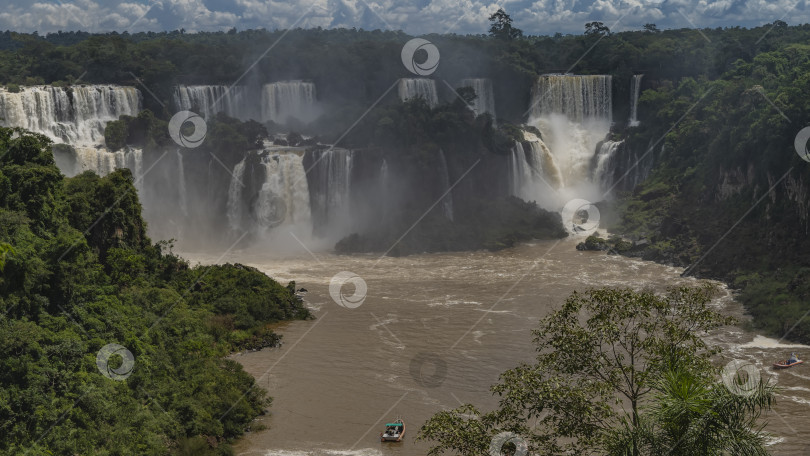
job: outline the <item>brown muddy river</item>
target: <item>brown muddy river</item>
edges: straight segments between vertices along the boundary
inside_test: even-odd
[[[498,252],[477,252],[426,254],[400,258],[369,256],[338,256],[323,252],[279,259],[250,249],[228,253],[220,262],[239,262],[257,267],[282,283],[292,280],[308,290],[304,299],[318,319],[285,324],[279,328],[285,342],[281,348],[249,353],[235,357],[274,398],[269,414],[259,419],[268,429],[248,434],[234,446],[238,455],[294,456],[317,455],[425,455],[429,445],[413,441],[417,430],[433,413],[469,402],[486,411],[498,405],[488,388],[497,381],[499,373],[534,357],[530,333],[539,319],[561,305],[570,292],[598,286],[663,287],[679,284],[695,284],[695,279],[681,278],[679,269],[597,252],[578,252],[574,247],[581,239],[570,238],[559,242],[545,240]],[[801,358],[810,356],[810,347],[792,345],[732,327],[710,337],[711,342],[725,349],[718,363],[739,359],[759,366],[763,376],[781,387],[775,409],[767,415],[770,450],[776,455],[805,455],[810,441],[806,431],[810,425],[810,364],[775,373],[768,365],[795,350]],[[366,282],[365,300],[357,300],[352,284],[343,287],[346,306],[338,305],[329,294],[330,279],[344,270],[356,274]],[[408,427],[403,443],[380,443],[379,435],[385,423],[401,416]],[[741,306],[729,294],[715,302],[724,312],[744,321]],[[182,255],[193,262],[211,263],[220,256],[186,252]]]

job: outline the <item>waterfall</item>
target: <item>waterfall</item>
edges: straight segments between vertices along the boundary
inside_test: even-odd
[[[244,173],[246,165],[246,158],[235,165],[232,174],[232,178],[229,185],[227,204],[227,218],[230,229],[234,231],[238,231],[242,228],[243,210],[242,192],[244,185]]]
[[[461,87],[471,87],[474,89],[477,96],[473,103],[474,112],[478,115],[489,113],[494,119],[496,115],[495,112],[495,104],[494,95],[491,82],[489,79],[479,78],[469,78],[461,80]]]
[[[440,149],[439,157],[440,159],[440,175],[442,187],[441,189],[444,196],[442,199],[442,204],[444,215],[449,220],[453,222],[454,218],[453,201],[450,183],[448,166],[444,152]]]
[[[186,86],[180,85],[174,88],[173,99],[175,110],[187,110],[196,112],[208,119],[220,112],[232,117],[244,120],[257,116],[249,109],[251,98],[246,88],[241,86],[205,85]]]
[[[639,75],[633,75],[631,82],[631,90],[630,88],[631,96],[631,114],[629,124],[632,128],[640,125],[637,116],[637,111],[638,101],[640,93],[641,87],[641,80],[644,75],[643,74]]]
[[[315,107],[316,95],[315,84],[301,81],[282,81],[264,85],[262,95],[262,117],[264,121],[270,120],[276,123],[285,124],[290,117],[305,122],[313,121],[317,114]]]
[[[104,144],[104,130],[107,121],[118,119],[120,115],[136,116],[139,111],[141,100],[140,92],[134,88],[108,85],[89,85],[66,88],[46,86],[21,87],[19,93],[12,93],[0,88],[0,125],[10,127],[19,127],[48,136],[57,143],[62,142],[77,146],[87,146]]]
[[[54,158],[61,171],[68,177],[73,177],[85,171],[92,170],[102,177],[119,168],[127,168],[131,170],[137,186],[141,184],[139,180],[143,174],[143,154],[141,149],[130,148],[125,151],[108,152],[104,149],[93,147],[68,147],[62,146],[54,149]]]
[[[551,114],[563,114],[573,121],[580,123],[589,119],[595,119],[611,121],[612,115],[612,77],[605,75],[544,75],[539,77],[533,88],[531,114],[535,117]]]
[[[435,80],[424,78],[404,78],[399,80],[398,87],[399,97],[403,102],[411,99],[420,97],[424,99],[430,107],[435,107],[438,103],[438,98]]]
[[[516,141],[508,158],[509,177],[511,194],[529,200],[537,200],[541,197],[554,192],[564,185],[564,179],[552,153],[543,141],[535,135],[524,131],[524,141]]]
[[[600,147],[595,158],[595,163],[593,175],[593,181],[599,184],[601,189],[606,191],[613,186],[617,152],[618,152],[625,141],[612,141],[608,140],[603,142]]]
[[[309,166],[307,174],[311,203],[311,210],[316,226],[323,226],[335,221],[341,214],[348,215],[350,200],[351,179],[354,159],[354,151],[338,148],[331,148],[326,150],[315,150],[311,152],[313,164]]]
[[[227,215],[229,227],[234,231],[248,231],[259,234],[266,233],[280,225],[296,225],[311,229],[310,198],[306,175],[301,154],[288,148],[278,148],[272,147],[260,152],[251,152],[241,161],[234,168],[229,186],[227,206]],[[249,166],[252,170],[247,177],[245,171]]]
[[[272,228],[278,224],[311,224],[310,198],[306,176],[302,161],[302,156],[295,153],[264,153],[261,159],[265,171],[264,180],[255,205],[253,209],[260,224],[265,228]]]
[[[179,149],[177,149],[176,154],[178,161],[178,200],[182,215],[186,216],[188,215],[188,211],[186,193],[185,172],[184,171],[183,157]]]
[[[603,140],[610,130],[612,115],[612,77],[605,75],[544,75],[539,77],[532,91],[531,113],[528,124],[540,130],[543,145],[536,144],[530,152],[533,167],[541,167],[534,162],[541,161],[544,178],[552,187],[565,188],[576,188],[576,194],[598,195],[598,188],[592,184],[592,170],[591,165],[597,145]],[[546,200],[549,209],[560,205],[561,201]],[[534,188],[535,193],[525,199],[538,199],[540,188]]]

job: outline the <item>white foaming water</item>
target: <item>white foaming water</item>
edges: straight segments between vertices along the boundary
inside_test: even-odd
[[[260,152],[258,163],[262,177],[261,187],[254,194],[246,193],[244,178],[248,156],[235,166],[229,188],[227,207],[228,226],[234,231],[248,231],[255,234],[268,235],[281,224],[287,226],[288,230],[294,228],[310,234],[312,226],[308,185],[300,151],[282,147],[274,147]],[[246,209],[253,217],[247,217]]]
[[[597,154],[597,160],[593,178],[594,182],[599,183],[602,189],[609,189],[613,183],[613,163],[616,153],[624,142],[625,141],[615,141],[609,140],[603,142]]]
[[[221,85],[196,85],[188,86],[180,85],[175,87],[173,95],[173,102],[177,110],[187,110],[196,112],[207,119],[221,112],[231,117],[243,119],[254,117],[256,113],[249,109],[252,104],[246,88],[241,86],[230,87]]]
[[[480,78],[469,78],[462,80],[460,86],[463,87],[472,87],[475,91],[477,97],[472,104],[476,115],[481,115],[488,112],[494,119],[496,117],[495,108],[495,98],[490,79]]]
[[[557,199],[552,196],[556,190],[564,185],[564,179],[556,162],[554,156],[544,142],[534,134],[524,131],[524,142],[517,142],[512,150],[508,160],[511,194],[530,201],[535,201],[545,207],[554,207]]]
[[[264,85],[262,95],[262,119],[265,121],[269,120],[284,125],[290,117],[306,122],[314,120],[317,115],[316,106],[316,92],[314,83],[299,81],[282,81]]]
[[[641,86],[641,79],[645,75],[641,74],[639,75],[634,75],[631,81],[631,115],[629,123],[630,127],[636,127],[640,125],[637,116],[637,109]]]
[[[139,91],[134,88],[108,85],[89,85],[66,88],[43,86],[21,87],[20,93],[12,93],[0,88],[0,125],[11,127],[20,127],[48,136],[56,142],[62,142],[77,146],[104,145],[104,129],[107,121],[118,119],[120,115],[136,116],[140,108],[141,96]]]
[[[603,75],[588,76],[574,75],[545,75],[539,77],[533,89],[529,123],[541,132],[543,145],[547,146],[548,154],[541,150],[546,161],[554,164],[559,172],[560,189],[553,197],[536,188],[532,198],[548,209],[559,209],[571,196],[596,200],[602,199],[598,186],[591,181],[590,166],[596,146],[609,133],[612,117],[612,77]]]
[[[810,349],[810,346],[798,344],[782,343],[775,339],[759,335],[756,335],[752,341],[738,346],[741,348],[750,348],[773,349]]]
[[[427,102],[430,107],[435,107],[438,103],[438,97],[435,80],[427,78],[403,78],[399,80],[398,87],[399,98],[404,101],[416,98],[422,98]]]
[[[58,167],[67,177],[72,177],[90,169],[103,177],[118,168],[126,168],[131,169],[136,186],[140,188],[142,183],[140,179],[143,174],[143,156],[142,149],[130,148],[120,151],[112,152],[96,147],[73,147],[66,151],[60,148],[54,152],[54,157]]]

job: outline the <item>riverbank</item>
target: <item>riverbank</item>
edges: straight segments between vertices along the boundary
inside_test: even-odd
[[[317,319],[287,323],[283,331],[286,343],[281,349],[256,351],[235,358],[274,399],[269,413],[256,420],[267,429],[249,433],[233,444],[237,454],[281,456],[362,455],[422,456],[429,448],[413,441],[419,426],[435,412],[471,402],[487,410],[498,403],[488,390],[501,372],[534,357],[530,334],[539,319],[561,304],[571,291],[600,286],[662,287],[698,283],[693,277],[681,277],[682,269],[620,256],[578,251],[574,248],[583,238],[570,238],[559,241],[538,241],[499,251],[422,254],[398,258],[359,255],[352,256],[325,254],[275,259],[249,251],[234,252],[221,261],[241,261],[283,281],[295,278],[298,284],[309,290],[304,301]],[[796,431],[809,424],[810,404],[809,374],[797,369],[775,372],[768,369],[772,361],[790,351],[810,350],[768,339],[744,329],[748,317],[729,291],[715,303],[744,324],[711,337],[712,344],[724,349],[718,365],[738,358],[751,363],[783,388],[767,429],[777,435],[770,447],[777,456],[798,454],[810,441]],[[340,307],[329,294],[330,279],[340,271],[352,271],[367,284],[367,294],[359,307]],[[403,444],[381,445],[377,436],[385,420],[401,415],[410,429]]]

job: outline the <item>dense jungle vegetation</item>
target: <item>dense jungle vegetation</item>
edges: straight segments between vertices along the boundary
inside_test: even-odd
[[[0,283],[0,454],[230,454],[229,440],[244,433],[253,418],[264,411],[271,401],[239,364],[224,357],[232,351],[278,345],[280,336],[266,326],[271,322],[311,317],[294,292],[295,283],[283,286],[257,270],[237,264],[193,267],[172,253],[170,242],[151,243],[129,169],[122,169],[102,178],[91,172],[65,179],[54,163],[49,139],[17,129],[0,128],[0,241],[3,245]],[[104,376],[97,365],[97,352],[111,342],[129,349],[135,362],[125,383]],[[122,369],[124,355],[118,354],[109,358],[110,369]]]

